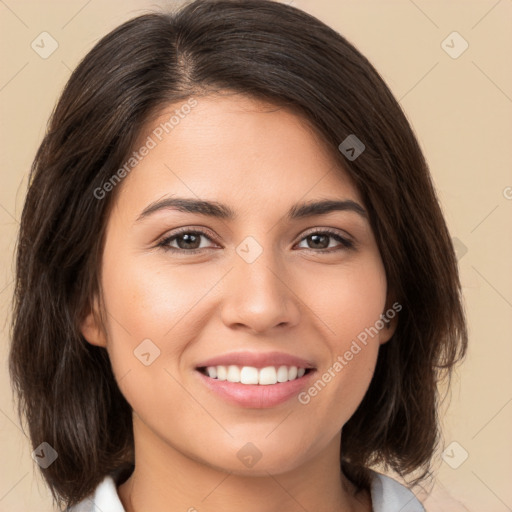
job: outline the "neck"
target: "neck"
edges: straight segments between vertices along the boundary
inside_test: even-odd
[[[284,473],[271,473],[265,470],[261,476],[248,476],[214,467],[180,452],[149,431],[138,418],[134,418],[135,454],[135,468],[131,476],[119,486],[118,493],[126,512],[141,512],[147,510],[154,512],[189,512],[208,511],[239,512],[241,508],[246,512],[283,512],[305,510],[351,512],[371,512],[371,500],[368,490],[356,494],[356,488],[341,472],[339,457],[340,450],[340,436],[335,437],[319,454],[302,465]]]

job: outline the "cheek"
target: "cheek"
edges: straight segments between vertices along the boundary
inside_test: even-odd
[[[190,273],[180,272],[179,268],[159,268],[149,264],[149,258],[127,258],[105,259],[103,265],[103,294],[107,317],[108,352],[114,374],[120,390],[133,409],[142,415],[150,417],[153,411],[160,410],[162,419],[172,421],[171,411],[178,415],[185,414],[189,401],[173,378],[179,376],[175,369],[188,342],[193,337],[197,327],[190,317],[198,301],[208,290],[207,283],[200,286],[190,281]]]
[[[111,339],[116,340],[116,334],[124,327],[125,335],[129,333],[133,344],[139,342],[146,338],[150,338],[157,344],[161,344],[165,340],[173,339],[172,347],[176,347],[180,340],[174,335],[180,331],[180,339],[192,325],[189,320],[197,304],[212,288],[217,280],[216,274],[209,270],[207,274],[184,268],[151,265],[149,259],[144,258],[113,262],[105,262],[104,283],[105,304],[115,321],[111,318],[109,323],[112,329]]]
[[[187,346],[197,339],[205,323],[211,321],[212,307],[205,309],[211,302],[217,283],[226,271],[212,265],[171,265],[161,262],[157,265],[148,257],[143,255],[135,257],[105,258],[103,265],[103,292],[108,321],[107,325],[108,341],[107,348],[115,377],[122,392],[135,410],[151,410],[152,404],[158,410],[158,397],[162,397],[162,390],[168,390],[170,396],[181,396],[180,386],[172,379],[171,374],[180,380],[181,371],[189,362],[186,358]],[[188,400],[184,396],[182,400],[174,400],[173,410],[179,409]]]
[[[364,396],[373,376],[379,350],[380,318],[385,308],[387,288],[384,269],[379,257],[371,257],[357,262],[354,266],[348,267],[339,272],[327,269],[315,275],[316,288],[312,288],[309,296],[311,305],[324,327],[329,354],[317,379],[300,399],[305,406],[314,408],[316,415],[326,418],[334,434],[354,413]],[[325,287],[323,291],[319,286],[323,283]],[[329,275],[323,274],[328,271]]]
[[[303,296],[308,298],[307,302],[317,317],[324,325],[324,330],[330,333],[329,337],[331,348],[337,352],[344,351],[351,341],[359,336],[362,340],[365,334],[375,326],[385,309],[387,286],[384,269],[380,258],[375,255],[370,255],[355,261],[347,266],[319,268],[315,273],[314,285],[304,290]],[[378,335],[368,336],[368,341],[372,340],[378,342]]]

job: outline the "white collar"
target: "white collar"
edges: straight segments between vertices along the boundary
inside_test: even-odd
[[[412,491],[392,478],[372,470],[370,470],[372,474],[371,493],[373,512],[425,512],[425,509],[416,497]]]

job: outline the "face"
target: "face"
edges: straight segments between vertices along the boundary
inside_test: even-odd
[[[135,148],[149,148],[122,182],[108,221],[101,271],[103,327],[91,312],[81,328],[88,342],[107,348],[118,385],[134,411],[135,441],[169,458],[177,452],[197,462],[238,473],[280,473],[303,465],[340,440],[340,430],[359,405],[371,381],[380,345],[391,337],[395,322],[383,322],[381,316],[388,308],[385,270],[359,193],[339,164],[301,118],[292,112],[237,95],[200,97],[192,109],[170,106],[146,126]],[[187,112],[166,134],[162,128],[176,110]],[[324,208],[311,206],[322,201],[333,201]]]

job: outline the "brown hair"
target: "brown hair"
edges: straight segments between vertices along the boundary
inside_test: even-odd
[[[196,0],[174,13],[145,14],[124,23],[99,41],[72,74],[53,113],[46,134],[34,158],[18,241],[10,371],[21,417],[26,416],[33,448],[45,440],[58,452],[58,460],[42,471],[55,501],[63,500],[69,507],[86,497],[108,473],[127,474],[133,469],[134,457],[131,408],[117,387],[106,349],[86,343],[78,326],[97,295],[105,228],[114,192],[99,200],[94,193],[123,165],[144,123],[164,106],[215,91],[233,91],[295,109],[313,127],[357,185],[368,212],[394,299],[402,305],[396,331],[389,342],[381,346],[374,377],[360,406],[343,428],[341,463],[345,474],[361,488],[369,488],[369,466],[381,462],[404,476],[420,469],[416,483],[430,473],[430,462],[439,439],[438,412],[440,378],[451,375],[454,364],[466,356],[467,336],[457,265],[453,247],[421,149],[397,101],[370,62],[342,36],[312,16],[296,8],[268,0]],[[337,146],[352,133],[365,144],[365,150],[356,160],[345,159]]]

